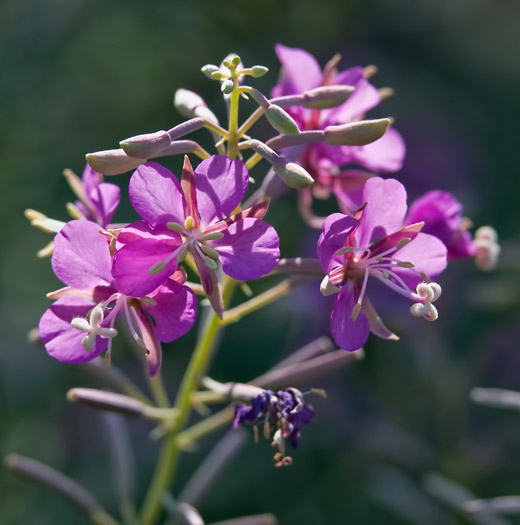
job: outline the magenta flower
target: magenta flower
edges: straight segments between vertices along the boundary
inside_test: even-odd
[[[338,293],[331,319],[331,330],[336,343],[343,348],[350,351],[356,350],[366,342],[370,331],[383,338],[398,339],[384,325],[374,309],[366,293],[369,275],[415,303],[411,307],[412,315],[424,317],[429,320],[435,320],[438,314],[433,303],[440,295],[440,285],[430,281],[446,268],[446,246],[434,236],[419,232],[424,223],[404,225],[406,210],[406,192],[402,184],[393,179],[384,180],[376,176],[366,182],[363,192],[363,199],[366,205],[353,217],[337,213],[328,217],[323,226],[323,231],[318,242],[318,257],[326,275],[321,287],[324,294]]]
[[[355,67],[339,72],[335,68],[336,62],[331,61],[322,71],[316,59],[304,50],[277,45],[276,52],[283,67],[281,80],[272,90],[272,97],[296,94],[321,86],[332,85],[346,85],[354,87],[354,92],[344,103],[334,108],[322,110],[313,110],[301,107],[291,107],[287,110],[298,124],[301,130],[322,129],[331,125],[343,124],[363,118],[365,113],[379,104],[381,100],[381,96],[377,89],[365,78],[362,67]],[[381,172],[395,172],[401,168],[405,152],[405,146],[401,136],[395,129],[389,128],[383,137],[371,144],[363,146],[331,146],[321,143],[313,144],[307,147],[301,155],[301,160],[316,182],[312,187],[315,197],[327,196],[332,190],[340,200],[348,190],[362,189],[364,182],[351,170],[341,170],[342,165],[355,164],[372,171]]]
[[[43,314],[39,324],[39,332],[48,353],[60,361],[71,364],[77,364],[89,361],[108,349],[110,355],[112,340],[117,334],[114,323],[121,315],[125,315],[131,333],[146,353],[150,376],[156,375],[160,367],[162,355],[160,342],[170,342],[184,334],[191,328],[196,316],[196,299],[192,291],[183,285],[184,277],[179,271],[173,277],[145,297],[137,298],[121,293],[117,281],[112,276],[112,258],[106,237],[101,234],[97,225],[86,221],[70,221],[56,236],[52,264],[55,274],[67,287],[48,295],[58,300]]]
[[[279,260],[279,238],[273,227],[260,219],[267,211],[267,204],[263,203],[234,215],[230,215],[240,204],[248,188],[248,172],[243,162],[223,156],[214,156],[201,162],[194,172],[186,156],[181,182],[167,169],[153,162],[139,166],[130,181],[129,196],[134,207],[146,223],[136,223],[119,235],[118,240],[125,244],[116,254],[113,274],[124,293],[134,296],[145,295],[167,279],[173,272],[189,251],[193,255],[204,289],[215,311],[222,317],[222,300],[216,271],[221,266],[224,273],[237,280],[245,281],[259,278],[272,270]]]
[[[87,164],[86,165],[82,175],[81,186],[78,185],[74,190],[80,199],[74,203],[86,219],[96,223],[104,228],[108,226],[119,203],[120,195],[120,188],[116,185],[103,182],[103,175],[95,171]]]
[[[421,222],[426,223],[421,232],[432,234],[444,243],[448,251],[448,259],[471,257],[475,255],[477,250],[472,236],[468,229],[471,225],[470,221],[462,216],[463,206],[451,193],[439,190],[426,193],[411,204],[405,221],[406,225]]]

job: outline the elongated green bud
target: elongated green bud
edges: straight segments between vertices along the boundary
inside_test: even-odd
[[[324,131],[324,143],[331,145],[338,145],[359,146],[371,143],[382,137],[391,123],[389,118],[374,120],[366,120],[340,125],[326,127]]]
[[[276,173],[283,181],[288,186],[297,189],[304,189],[310,186],[314,181],[310,174],[301,166],[295,163],[288,162],[282,157],[280,157],[280,161],[278,161],[273,164],[273,168]]]
[[[174,101],[174,105],[181,115],[187,118],[200,117],[205,119],[215,124],[218,124],[218,119],[205,103],[204,99],[194,92],[186,89],[179,89],[175,92]]]
[[[146,158],[140,158],[130,157],[125,153],[123,149],[113,149],[86,154],[86,159],[91,168],[104,175],[115,175],[127,172],[136,168],[147,160]]]
[[[296,123],[288,113],[279,106],[275,104],[270,104],[265,110],[265,115],[272,127],[280,133],[289,135],[294,134],[299,134],[300,131]]]
[[[120,142],[120,146],[128,156],[135,158],[149,158],[154,156],[164,148],[170,144],[171,140],[169,135],[166,131],[162,130],[153,133],[143,134],[128,138]]]
[[[101,390],[86,388],[73,388],[67,392],[67,399],[72,402],[77,402],[91,406],[95,408],[116,412],[128,415],[143,416],[145,409],[145,405],[140,401],[134,398],[124,395]]]
[[[220,72],[220,70],[216,65],[212,64],[206,64],[201,68],[201,72],[208,78],[214,80],[213,73]]]
[[[344,103],[354,91],[354,87],[350,86],[333,85],[331,86],[323,86],[303,93],[304,98],[303,107],[321,110],[338,106]]]
[[[267,67],[259,65],[256,65],[251,68],[251,75],[255,78],[259,78],[263,76],[269,71]]]

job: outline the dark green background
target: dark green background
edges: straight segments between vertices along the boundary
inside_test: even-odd
[[[342,66],[376,64],[379,68],[373,84],[394,87],[396,95],[371,112],[376,117],[392,115],[408,146],[407,161],[398,177],[406,183],[412,197],[428,189],[453,190],[476,225],[494,224],[504,244],[500,268],[489,276],[476,271],[471,261],[456,261],[444,275],[439,322],[431,324],[409,318],[405,303],[377,301],[387,324],[401,335],[400,343],[369,341],[366,361],[310,386],[326,388],[329,400],[316,399],[317,421],[305,432],[292,469],[272,469],[272,451],[265,442],[255,447],[251,440],[199,508],[207,522],[257,512],[275,512],[283,524],[460,523],[465,519],[427,494],[422,483],[425,473],[438,472],[484,498],[520,492],[520,428],[516,414],[474,406],[468,400],[468,389],[479,384],[520,390],[519,240],[518,124],[520,120],[519,5],[516,1],[467,0],[271,1],[167,2],[51,0],[4,0],[0,5],[0,215],[2,227],[0,306],[0,453],[14,451],[37,458],[67,472],[89,488],[110,511],[118,509],[107,463],[109,453],[101,419],[93,411],[67,405],[64,396],[68,388],[95,384],[84,371],[57,363],[25,337],[49,304],[44,294],[60,286],[47,260],[38,260],[34,255],[50,238],[28,226],[22,211],[29,206],[65,221],[64,203],[72,198],[61,171],[68,167],[80,174],[86,152],[111,148],[128,135],[169,128],[181,120],[172,106],[173,92],[180,87],[196,90],[222,117],[223,108],[216,85],[199,74],[200,65],[219,62],[230,51],[238,53],[247,65],[264,64],[272,71],[256,85],[267,93],[276,79],[278,65],[273,47],[276,42],[309,50],[324,64],[335,52],[343,53]],[[228,329],[215,368],[217,380],[248,380],[314,336],[328,333],[329,303],[307,288]],[[0,475],[0,523],[5,524],[67,524],[84,522],[61,501],[3,471]],[[294,256],[313,249],[289,196],[269,212],[268,219],[279,229],[285,256]],[[156,445],[148,442],[149,423],[132,421],[130,427],[138,464],[138,498],[142,497],[152,468]],[[193,333],[166,349],[165,378],[173,394],[194,338]],[[211,444],[211,439],[204,441],[201,452],[184,460],[176,494]],[[115,362],[140,380],[132,357],[121,343],[114,354]],[[115,220],[132,220],[134,213],[126,201]],[[124,187],[129,175],[116,179]]]

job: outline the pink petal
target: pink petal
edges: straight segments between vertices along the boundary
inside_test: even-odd
[[[422,233],[418,233],[416,237],[402,248],[394,253],[392,256],[401,261],[412,262],[414,265],[413,272],[404,268],[395,269],[395,271],[410,287],[415,288],[422,278],[416,274],[422,272],[432,279],[439,275],[447,267],[447,250],[445,245],[437,238],[431,235]]]
[[[163,271],[152,275],[148,273],[154,264],[166,260],[180,246],[180,239],[173,238],[169,241],[147,238],[143,238],[127,244],[117,251],[114,259],[113,276],[119,291],[128,296],[139,297],[147,295],[159,286],[175,272],[178,264],[176,256],[168,263]]]
[[[43,315],[39,324],[39,333],[48,354],[60,361],[70,364],[77,364],[84,363],[93,359],[105,351],[108,345],[108,339],[97,337],[91,352],[86,351],[81,342],[86,333],[72,327],[71,322],[74,317],[85,317],[90,309],[94,307],[94,303],[83,297],[64,297],[55,302]]]
[[[323,78],[321,68],[315,58],[307,52],[301,49],[287,47],[278,43],[274,48],[283,68],[283,95],[298,94],[310,89],[320,86]]]
[[[334,213],[327,217],[323,225],[323,231],[319,238],[317,251],[319,260],[324,272],[329,273],[334,266],[343,266],[343,255],[338,256],[334,255],[338,250],[346,246],[346,240],[353,230],[358,225],[358,221],[352,217],[338,213]]]
[[[99,195],[98,206],[102,215],[103,222],[103,226],[107,227],[111,220],[120,200],[120,188],[116,185],[108,183],[101,183],[98,188]]]
[[[202,227],[206,228],[212,223],[225,218],[240,204],[247,190],[249,179],[248,171],[243,162],[239,160],[232,160],[225,156],[217,155],[204,160],[195,168],[195,181],[197,201]]]
[[[153,226],[164,224],[170,221],[184,224],[186,202],[179,182],[173,174],[166,168],[154,162],[148,162],[139,166],[130,179],[129,190],[129,196],[133,206],[143,219]]]
[[[65,284],[74,288],[87,289],[99,285],[108,285],[112,283],[111,268],[112,264],[108,244],[104,236],[99,233],[99,225],[83,220],[75,220],[67,223],[64,227],[56,236],[54,242],[54,249],[52,259],[52,266],[55,274]]]
[[[373,171],[382,172],[394,172],[401,169],[406,152],[406,147],[403,139],[399,132],[390,126],[382,137],[374,142],[363,146],[349,147],[344,147],[344,149],[348,149],[351,156],[351,161]]]
[[[351,315],[357,299],[357,295],[354,291],[354,284],[350,282],[341,288],[337,296],[331,318],[331,330],[335,343],[346,351],[354,351],[362,347],[367,341],[370,331],[369,323],[363,312],[360,312],[355,321],[351,321]]]
[[[189,288],[171,280],[159,287],[152,297],[158,305],[152,306],[142,303],[142,307],[152,315],[155,321],[155,333],[158,339],[163,342],[170,342],[178,338],[188,332],[191,328],[195,320],[197,308],[197,301],[195,295]]]
[[[363,202],[363,189],[367,180],[375,176],[373,173],[359,170],[345,170],[336,175],[331,178],[332,182],[332,190],[338,200],[339,206],[343,213],[348,214],[352,214],[362,206]]]
[[[359,247],[367,247],[373,240],[384,237],[401,229],[403,225],[403,221],[407,210],[406,199],[407,197],[405,188],[401,183],[394,179],[383,180],[377,176],[368,180],[365,185],[363,192],[363,201],[367,203],[360,220],[360,224],[356,234],[356,239]]]
[[[222,232],[224,236],[220,239],[209,243],[219,254],[224,273],[235,279],[244,281],[256,279],[270,272],[277,264],[280,256],[278,235],[273,227],[264,221],[253,218],[245,218],[230,225],[228,229]]]

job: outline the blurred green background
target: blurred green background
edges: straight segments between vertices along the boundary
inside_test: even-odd
[[[61,173],[65,167],[81,173],[86,152],[116,147],[119,140],[132,135],[168,128],[181,121],[172,104],[173,91],[181,87],[199,92],[221,117],[225,113],[216,85],[200,75],[200,65],[218,62],[232,50],[248,65],[263,64],[271,71],[255,85],[267,93],[276,80],[278,67],[273,45],[278,42],[308,50],[323,64],[335,53],[343,54],[342,66],[377,64],[379,71],[372,81],[378,87],[391,86],[397,93],[371,113],[376,117],[392,115],[409,148],[405,165],[398,177],[407,184],[411,198],[428,189],[445,189],[455,193],[476,225],[494,224],[503,243],[500,268],[487,276],[475,270],[472,261],[456,261],[444,275],[439,321],[429,325],[406,315],[407,305],[396,301],[380,311],[388,325],[401,335],[400,343],[369,341],[365,360],[311,386],[327,389],[328,400],[315,399],[316,421],[304,434],[292,468],[273,469],[269,444],[254,445],[251,438],[198,508],[207,522],[243,515],[273,511],[283,525],[471,523],[440,501],[424,485],[425,476],[434,471],[486,498],[520,492],[520,427],[516,414],[471,405],[467,394],[474,385],[520,389],[519,232],[520,222],[518,159],[520,92],[520,5],[517,1],[467,0],[301,0],[227,1],[3,0],[0,6],[0,177],[1,219],[4,229],[0,263],[0,397],[0,453],[23,453],[60,468],[89,488],[110,511],[118,510],[107,462],[110,456],[103,420],[92,410],[68,405],[64,396],[69,387],[97,385],[84,370],[57,363],[26,338],[49,303],[44,294],[61,286],[46,261],[34,255],[50,238],[29,226],[22,213],[29,207],[66,221],[65,202],[73,198]],[[327,333],[331,304],[307,288],[227,329],[213,375],[220,380],[249,380],[314,337]],[[0,523],[45,525],[85,523],[65,503],[1,470],[0,475]],[[268,220],[281,231],[283,256],[295,256],[311,249],[312,241],[298,218],[293,197],[269,211]],[[148,441],[149,423],[130,420],[131,441],[137,457],[137,497],[141,498],[152,470],[157,444]],[[166,348],[165,378],[173,394],[195,338],[193,333]],[[211,438],[183,461],[176,495],[213,442]],[[133,358],[121,343],[114,354],[116,364],[141,381]],[[115,220],[132,220],[136,214],[125,201]],[[125,186],[128,174],[111,181]]]

